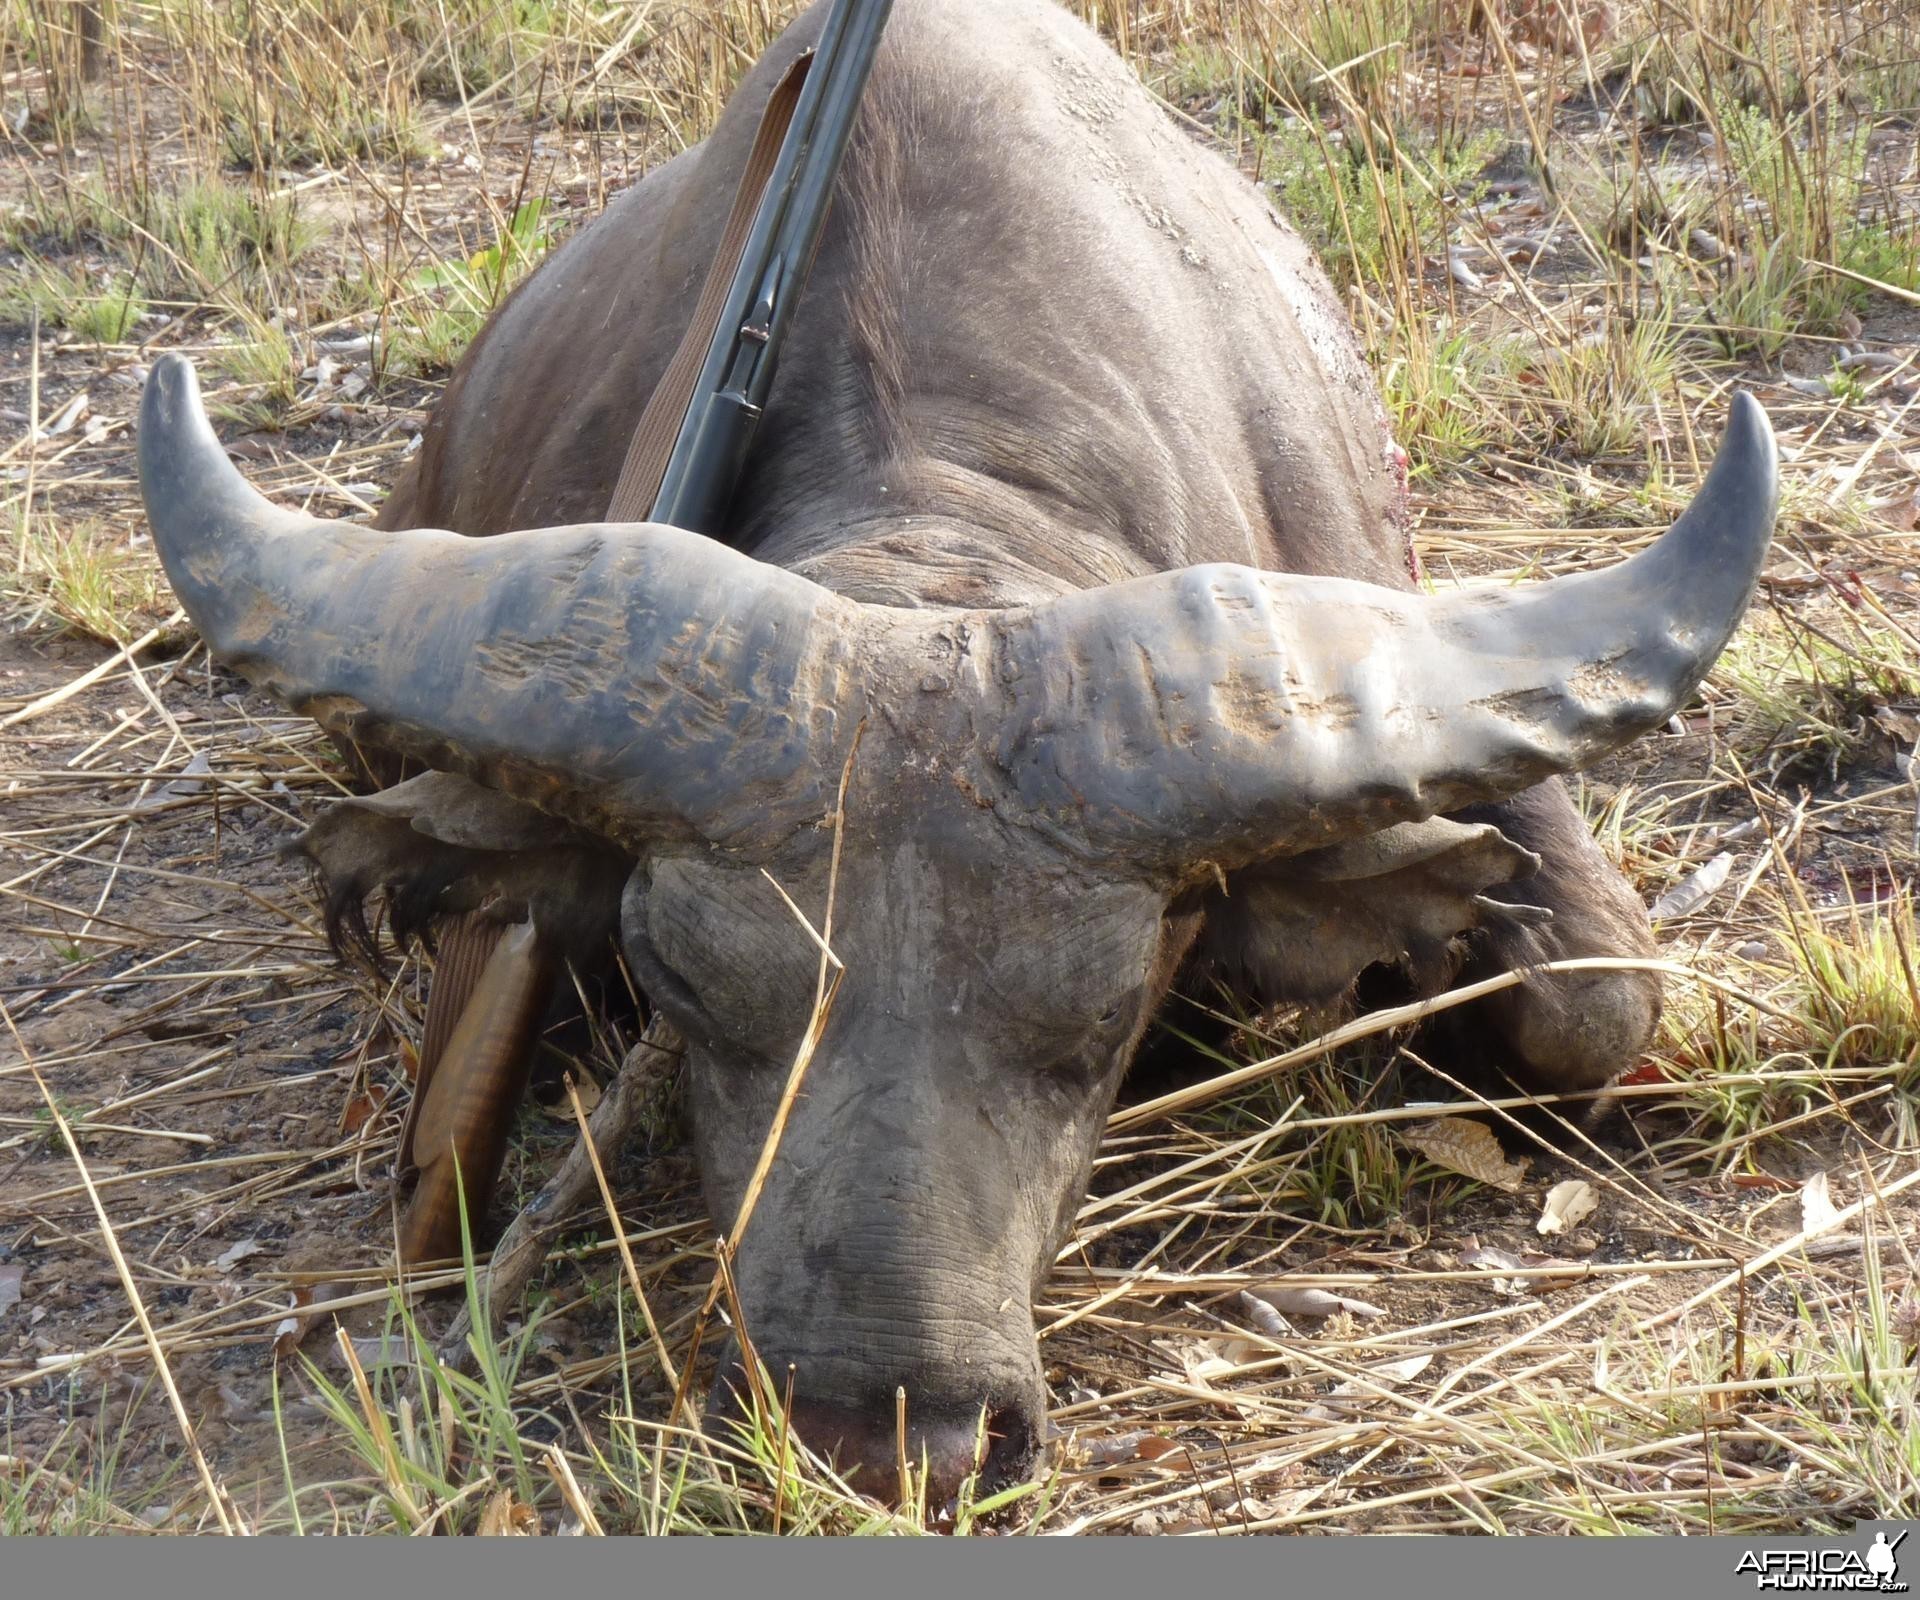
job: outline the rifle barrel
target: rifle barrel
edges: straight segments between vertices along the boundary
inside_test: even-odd
[[[734,493],[776,374],[779,355],[817,251],[837,176],[893,0],[834,0],[755,218],[650,515],[652,520],[710,534],[718,530]]]

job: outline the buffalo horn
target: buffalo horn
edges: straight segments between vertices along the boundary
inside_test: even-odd
[[[1028,815],[1104,855],[1148,859],[1192,875],[1306,849],[1516,793],[1551,775],[1577,770],[1668,721],[1708,671],[1745,611],[1767,549],[1777,501],[1776,447],[1762,407],[1739,393],[1719,452],[1692,505],[1662,537],[1633,558],[1600,571],[1543,582],[1424,595],[1339,579],[1280,575],[1229,565],[1188,567],[1002,614],[994,621],[985,755]]]
[[[156,361],[141,408],[140,473],[156,544],[177,593],[214,653],[333,731],[472,777],[634,849],[665,832],[743,848],[774,844],[829,812],[852,737],[878,685],[898,717],[941,716],[924,663],[963,640],[965,717],[936,733],[963,792],[1079,851],[1179,879],[1326,845],[1516,793],[1550,775],[1577,770],[1667,721],[1710,667],[1745,611],[1767,548],[1777,500],[1777,452],[1760,405],[1737,394],[1723,446],[1692,506],[1650,549],[1602,571],[1540,583],[1429,594],[1231,565],[1194,566],[1016,608],[964,615],[867,607],[703,537],[660,525],[596,525],[471,538],[325,522],[273,507],[244,484],[207,426],[188,363],[172,355]]]
[[[204,415],[190,363],[171,354],[155,362],[142,399],[139,433],[140,478],[156,547],[177,595],[215,655],[331,731],[483,782],[625,844],[673,834],[741,845],[779,836],[828,812],[861,706],[847,621],[859,608],[807,580],[692,533],[660,525],[592,525],[472,539],[433,530],[396,532],[318,519],[274,506],[251,489],[225,456]]]

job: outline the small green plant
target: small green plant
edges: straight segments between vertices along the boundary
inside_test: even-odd
[[[237,60],[207,82],[207,97],[227,162],[240,170],[264,173],[315,162],[342,163],[354,160],[416,160],[428,151],[419,121],[412,75],[392,68],[403,41],[390,5],[347,5],[338,0],[318,0],[276,17],[269,6],[246,12]]]
[[[1476,330],[1436,320],[1419,319],[1396,324],[1388,338],[1379,382],[1395,435],[1409,452],[1413,472],[1420,477],[1465,461],[1495,441],[1503,428],[1505,416],[1498,395],[1509,391],[1516,359],[1514,341],[1486,338]]]
[[[283,428],[297,400],[301,360],[292,340],[282,326],[251,313],[241,318],[245,336],[219,349],[211,359],[220,373],[249,391],[243,399],[225,398],[213,405],[215,413],[255,428]]]
[[[509,289],[535,265],[553,242],[546,201],[537,199],[520,204],[493,242],[463,259],[440,263],[420,270],[413,278],[413,303],[425,309],[399,321],[392,342],[392,357],[404,371],[431,372],[452,367]]]
[[[1445,255],[1448,224],[1456,208],[1474,204],[1484,191],[1483,172],[1505,141],[1498,131],[1484,130],[1459,141],[1440,141],[1422,133],[1381,134],[1377,140],[1335,136],[1320,124],[1296,119],[1259,137],[1260,174],[1274,184],[1282,208],[1315,246],[1335,283],[1377,286],[1404,277],[1409,263],[1428,251]]]
[[[1802,1448],[1810,1462],[1834,1481],[1855,1487],[1877,1517],[1906,1519],[1920,1516],[1920,1368],[1915,1365],[1914,1330],[1915,1293],[1910,1279],[1904,1304],[1887,1280],[1881,1253],[1871,1245],[1862,1253],[1862,1286],[1837,1306],[1826,1300],[1797,1300],[1804,1342],[1832,1375],[1830,1382],[1795,1394],[1795,1418],[1808,1436]]]
[[[133,329],[147,311],[147,302],[137,289],[134,279],[129,273],[116,285],[110,283],[90,300],[81,303],[66,319],[68,328],[81,338],[102,345],[119,344],[127,340]]]
[[[1907,1090],[1920,1086],[1920,939],[1911,894],[1903,890],[1884,903],[1865,907],[1849,901],[1844,920],[1832,927],[1803,900],[1792,920],[1790,937],[1784,942],[1800,986],[1799,1008],[1812,1043],[1825,1046],[1826,1057],[1836,1065],[1862,1065],[1884,1069],[1894,1086]]]
[[[435,9],[424,9],[407,17],[402,26],[423,46],[414,81],[422,94],[451,100],[479,92],[515,75],[528,63],[539,60],[555,34],[571,22],[553,0],[449,0]]]
[[[1837,640],[1763,616],[1751,618],[1714,667],[1709,681],[1730,693],[1739,713],[1728,734],[1745,762],[1762,765],[1772,782],[1791,768],[1833,771],[1867,751],[1877,736],[1867,714],[1874,705],[1903,700],[1915,691],[1915,663],[1899,635],[1865,622],[1842,623],[1848,637]]]
[[[0,247],[43,258],[88,246],[103,247],[123,244],[133,231],[124,208],[115,201],[104,177],[94,176],[82,180],[62,182],[36,187],[0,224]]]
[[[1673,396],[1679,360],[1679,341],[1670,323],[1658,313],[1639,316],[1618,312],[1604,316],[1595,331],[1569,344],[1542,352],[1528,366],[1530,408],[1552,438],[1562,440],[1582,458],[1603,457],[1626,451],[1646,438],[1650,420],[1662,402]]]
[[[37,320],[46,326],[68,327],[70,319],[80,318],[94,294],[94,285],[83,266],[58,266],[47,263],[29,263],[0,290],[0,320],[24,327]]]
[[[1836,265],[1880,285],[1883,289],[1920,291],[1920,213],[1898,218],[1880,217],[1861,222],[1843,242]],[[1855,303],[1864,305],[1871,294],[1867,286],[1854,282],[1849,291]]]
[[[1306,39],[1308,54],[1326,80],[1336,81],[1348,99],[1377,112],[1384,110],[1383,95],[1406,66],[1403,56],[1414,32],[1414,8],[1404,0],[1320,0],[1309,14]]]
[[[147,228],[175,265],[183,288],[237,305],[258,294],[268,280],[292,267],[311,248],[316,231],[299,215],[295,198],[212,178],[191,182],[170,193],[149,191],[144,208]]]
[[[1892,237],[1883,226],[1863,233],[1858,214],[1864,190],[1869,125],[1858,121],[1840,127],[1835,112],[1809,109],[1783,119],[1756,107],[1723,101],[1717,106],[1717,121],[1729,165],[1740,186],[1759,201],[1751,271],[1735,271],[1716,303],[1718,321],[1728,329],[1747,329],[1759,354],[1771,356],[1782,342],[1781,328],[1818,334],[1837,332],[1870,291],[1849,277],[1820,270],[1819,263],[1833,263],[1858,271],[1855,261],[1885,262]]]
[[[1807,273],[1792,241],[1782,238],[1759,247],[1754,253],[1731,261],[1705,301],[1705,312],[1714,341],[1728,358],[1753,355],[1769,361],[1776,356],[1802,324],[1795,299]]]
[[[0,584],[14,626],[30,628],[50,623],[73,634],[122,645],[155,620],[163,608],[159,570],[153,560],[136,554],[98,522],[65,525],[41,513],[22,529],[16,522],[13,547]]]
[[[174,1475],[168,1470],[133,1495],[120,1482],[126,1459],[131,1406],[111,1419],[103,1398],[98,1418],[69,1416],[52,1442],[30,1453],[18,1449],[9,1429],[0,1435],[0,1538],[149,1532],[153,1525],[138,1514],[143,1505],[167,1493]],[[68,1405],[77,1412],[77,1396]]]

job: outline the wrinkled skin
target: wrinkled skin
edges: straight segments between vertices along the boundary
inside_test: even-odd
[[[1013,606],[1160,570],[1220,561],[1412,588],[1395,451],[1350,330],[1309,252],[1245,180],[1168,121],[1104,44],[1044,0],[899,0],[871,85],[854,152],[725,542],[858,600],[909,608]],[[925,1452],[938,1501],[974,1466],[974,1431],[985,1411],[991,1474],[1019,1471],[1039,1434],[1046,1401],[1029,1308],[1085,1188],[1104,1118],[1145,1027],[1177,982],[1228,971],[1254,1001],[1337,995],[1372,961],[1408,959],[1423,987],[1545,956],[1650,954],[1646,915],[1553,781],[1464,819],[1476,824],[1408,856],[1283,856],[1234,874],[1095,855],[1061,834],[1011,820],[940,769],[950,732],[913,721],[913,684],[878,691],[849,792],[832,936],[847,971],[735,1269],[751,1336],[778,1385],[795,1369],[796,1426],[882,1493],[893,1485],[895,1389],[906,1387],[915,1459]],[[713,137],[648,176],[542,267],[495,318],[452,380],[412,475],[381,522],[488,534],[601,516],[641,407],[684,328],[766,93],[821,20],[814,10],[751,72]],[[769,872],[817,924],[826,910],[831,832],[814,821],[746,850],[694,840],[633,840],[619,936],[644,991],[688,1037],[687,1080],[709,1206],[721,1227],[735,1216],[815,996],[819,952],[763,875]],[[1549,1089],[1604,1085],[1645,1045],[1658,1013],[1656,979],[1616,973],[1529,982],[1479,1009],[1489,1047],[1527,1083]],[[1550,909],[1550,923],[1487,915],[1482,896]]]
[[[853,820],[866,794],[851,795],[833,941],[847,972],[735,1269],[752,1334],[777,1384],[793,1363],[802,1433],[875,1470],[867,1481],[891,1488],[895,1387],[904,1384],[944,1495],[970,1459],[981,1406],[989,1406],[993,1467],[1017,1468],[1032,1444],[1045,1406],[1031,1325],[1030,1299],[1086,1185],[1090,1160],[1122,1072],[1191,931],[1152,887],[1076,871],[1046,850],[1010,848],[989,824],[957,837],[949,814],[923,828],[899,818],[876,837]],[[639,980],[687,1034],[689,1093],[707,1191],[716,1217],[734,1215],[814,998],[818,959],[759,870],[688,852],[655,857],[630,880],[622,932]],[[817,853],[774,872],[803,905],[824,904],[826,864]],[[885,804],[877,771],[869,802]]]

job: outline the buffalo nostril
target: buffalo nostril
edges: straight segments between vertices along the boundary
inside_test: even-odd
[[[901,1503],[903,1442],[906,1466],[930,1513],[952,1503],[971,1477],[983,1495],[1018,1480],[1032,1458],[1040,1430],[1028,1408],[1016,1403],[909,1401],[904,1442],[895,1397],[874,1395],[870,1404],[848,1405],[800,1394],[794,1397],[790,1414],[791,1431],[815,1454],[829,1463],[854,1491],[892,1506]],[[736,1366],[722,1371],[709,1405],[709,1429],[717,1422],[742,1421],[746,1415],[744,1373]]]
[[[1034,1461],[1042,1431],[1038,1419],[1019,1406],[990,1407],[986,1417],[985,1457],[980,1467],[980,1482],[983,1493],[1010,1485],[1024,1475]]]
[[[983,1484],[1023,1464],[1032,1437],[1029,1429],[995,1421],[990,1407],[984,1430],[977,1409],[970,1418],[956,1414],[933,1421],[908,1421],[903,1437],[897,1418],[818,1404],[795,1402],[792,1420],[794,1429],[816,1453],[831,1460],[836,1470],[855,1491],[893,1505],[903,1499],[903,1464],[914,1485],[922,1488],[925,1506],[934,1511],[954,1500],[970,1477],[978,1476]]]

